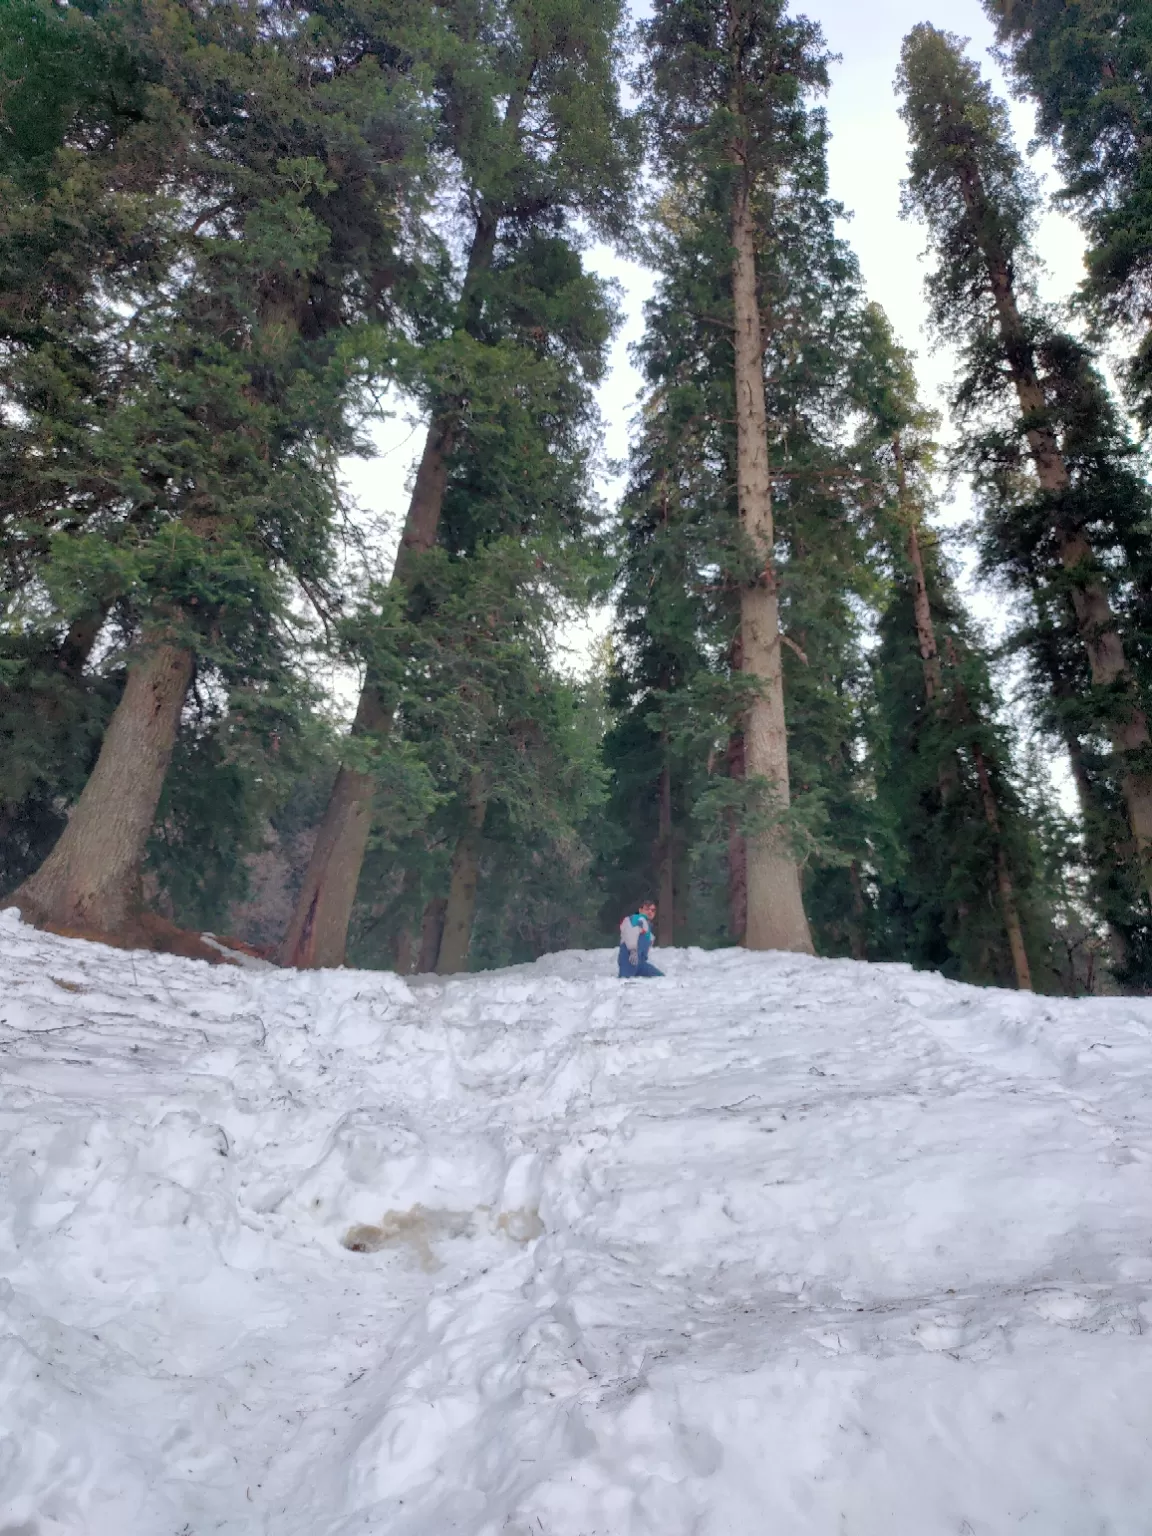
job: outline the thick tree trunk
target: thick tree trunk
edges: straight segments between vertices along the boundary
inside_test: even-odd
[[[334,968],[343,965],[350,917],[371,827],[374,781],[371,774],[343,765],[339,769],[279,954],[280,964],[311,968]],[[367,685],[362,692],[352,732],[358,736],[387,730],[388,718],[375,689]]]
[[[71,680],[78,682],[82,677],[94,646],[107,617],[107,609],[101,609],[73,620],[59,649],[57,664],[58,670]]]
[[[973,753],[985,818],[996,844],[997,885],[1002,916],[1009,942],[1017,987],[1021,990],[1032,990],[1032,980],[1014,888],[1003,843],[995,797],[983,752],[978,742],[973,742]]]
[[[924,673],[926,696],[930,704],[939,696],[941,685],[940,662],[935,640],[934,629],[916,523],[914,519],[909,523],[907,553],[914,575],[914,611],[918,642]]]
[[[63,833],[44,863],[11,898],[27,919],[42,925],[90,930],[113,936],[125,929],[139,904],[140,867],[177,736],[181,713],[194,668],[193,652],[160,640],[129,668],[125,690],[108,726],[97,761]]]
[[[859,863],[854,859],[849,866],[849,875],[852,894],[852,916],[849,928],[849,940],[853,960],[862,961],[867,960],[867,904],[865,898]]]
[[[422,919],[420,952],[417,964],[417,973],[426,974],[435,972],[438,966],[442,939],[444,931],[447,902],[444,897],[434,897],[426,905]]]
[[[747,876],[746,845],[735,811],[729,813],[727,848],[729,932],[734,944],[743,944],[747,922]],[[744,780],[744,746],[742,734],[734,733],[728,740],[728,774],[734,780]]]
[[[921,656],[925,697],[929,710],[938,709],[943,698],[942,672],[919,536],[919,510],[910,503],[907,494],[906,471],[901,438],[897,435],[893,441],[897,465],[900,508],[907,531],[905,551],[913,575],[913,605],[918,647]],[[957,791],[959,781],[958,766],[950,753],[939,767],[938,782],[942,804],[947,803]]]
[[[1102,827],[1107,815],[1084,757],[1084,745],[1065,711],[1061,733],[1080,804],[1080,817],[1084,833],[1084,854],[1097,871],[1115,877],[1123,887],[1126,861],[1125,839],[1106,836]],[[1045,624],[1040,633],[1041,655],[1055,699],[1067,706],[1077,696],[1077,692],[1064,672],[1054,627]],[[1126,937],[1106,918],[1112,968],[1121,972],[1129,959]]]
[[[331,795],[293,914],[278,953],[279,964],[301,968],[338,967],[344,963],[348,930],[373,819],[375,782],[372,775],[342,766]],[[448,401],[429,424],[391,580],[408,584],[417,557],[432,548],[436,542],[456,430],[457,403]],[[476,283],[492,263],[498,227],[495,218],[483,213],[477,220],[461,301],[466,320]],[[353,735],[386,734],[392,721],[370,676],[364,685],[352,731]]]
[[[661,771],[659,786],[658,859],[657,930],[661,944],[668,945],[674,944],[675,904],[674,831],[673,827],[671,773],[666,764]]]
[[[1152,775],[1133,764],[1132,755],[1145,754],[1151,742],[1147,718],[1139,703],[1108,594],[1101,581],[1090,573],[1094,553],[1082,530],[1057,519],[1053,524],[1063,567],[1074,579],[1071,596],[1080,635],[1088,657],[1093,684],[1101,688],[1122,687],[1128,694],[1121,716],[1110,723],[1110,736],[1119,762],[1122,793],[1145,884],[1152,891]],[[1048,404],[1036,367],[1033,348],[1018,310],[1011,264],[1004,252],[989,241],[983,250],[1006,360],[1026,426],[1027,439],[1039,483],[1044,490],[1057,495],[1069,489],[1070,477],[1054,431],[1044,423]],[[964,162],[959,169],[965,203],[980,229],[993,229],[978,166]]]
[[[932,705],[941,692],[941,670],[919,537],[919,516],[915,506],[910,505],[907,493],[906,467],[902,440],[898,433],[893,441],[898,477],[898,492],[901,516],[907,528],[906,553],[913,576],[913,605],[918,644],[923,666],[926,699]]]
[[[763,368],[763,350],[758,299],[753,221],[746,182],[740,177],[732,204],[733,286],[738,500],[742,526],[757,559],[758,579],[741,590],[742,669],[759,682],[760,692],[747,711],[744,733],[745,773],[766,783],[774,812],[787,812],[790,794],[777,588],[773,564],[774,537]],[[813,952],[812,940],[803,907],[799,870],[782,828],[746,837],[747,885],[747,921],[743,943],[750,948]]]
[[[481,835],[487,807],[487,792],[479,779],[475,778],[470,789],[468,814],[469,826],[458,841],[453,856],[448,899],[437,971],[442,975],[459,973],[466,969],[478,894]]]

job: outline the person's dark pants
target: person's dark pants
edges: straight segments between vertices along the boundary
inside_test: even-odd
[[[634,966],[630,964],[628,946],[622,942],[619,947],[618,961],[619,975],[620,979],[631,979],[637,977],[661,977],[664,973],[649,963],[647,958],[651,947],[651,934],[641,934],[638,945],[637,964]]]

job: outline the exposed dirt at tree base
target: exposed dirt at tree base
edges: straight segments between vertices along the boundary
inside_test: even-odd
[[[210,941],[200,933],[182,928],[169,920],[152,912],[140,912],[114,934],[84,927],[73,927],[44,922],[34,924],[40,929],[63,937],[83,940],[128,950],[142,950],[179,955],[186,958],[203,960],[213,965],[235,965],[239,963],[220,950],[231,950],[258,958],[267,958],[261,951],[241,940],[213,934]]]

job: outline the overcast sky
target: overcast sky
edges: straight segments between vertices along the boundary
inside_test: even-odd
[[[994,37],[978,0],[810,0],[795,6],[822,25],[830,49],[842,57],[832,68],[832,85],[826,103],[831,132],[829,156],[831,191],[849,213],[843,231],[858,255],[869,295],[885,307],[902,342],[916,352],[923,396],[927,403],[940,404],[939,390],[950,377],[953,362],[946,353],[930,354],[924,332],[922,228],[899,219],[899,192],[906,166],[907,144],[893,89],[901,39],[915,23],[926,20],[972,39],[971,51],[1005,97],[1007,85],[988,52]],[[627,350],[642,332],[642,304],[652,289],[652,274],[619,259],[609,250],[595,250],[591,263],[623,284],[625,321],[614,347],[612,372],[600,391],[607,452],[623,459],[639,383]],[[399,419],[379,431],[380,457],[349,468],[349,483],[366,510],[396,521],[403,517],[413,456],[421,446],[422,432]],[[1049,212],[1041,223],[1039,246],[1048,271],[1042,290],[1051,300],[1069,295],[1081,276],[1083,244],[1076,227],[1064,216]],[[964,585],[976,614],[994,630],[999,606],[992,595],[975,590],[969,577]],[[1020,147],[1025,150],[1034,130],[1030,108],[1013,103],[1013,118]],[[966,509],[964,495],[943,513],[946,524],[962,522]],[[1033,162],[1051,190],[1056,185],[1046,153]]]

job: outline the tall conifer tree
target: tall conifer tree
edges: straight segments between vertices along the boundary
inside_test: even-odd
[[[742,730],[743,769],[762,799],[760,824],[746,838],[747,903],[744,940],[749,947],[812,950],[812,940],[803,906],[799,868],[785,828],[791,797],[769,452],[769,425],[764,376],[764,321],[758,255],[771,229],[773,199],[809,166],[810,126],[807,97],[827,84],[826,57],[818,30],[804,19],[791,19],[775,0],[662,0],[645,29],[649,98],[658,156],[678,197],[687,194],[711,229],[712,243],[728,247],[728,288],[724,316],[731,335],[732,398],[736,423],[735,475],[747,574],[740,592],[740,669],[750,684]]]
[[[994,696],[989,667],[943,565],[934,533],[926,521],[936,449],[931,435],[936,421],[919,403],[911,357],[897,343],[884,313],[872,305],[866,313],[862,342],[853,368],[865,417],[858,447],[862,469],[876,490],[878,530],[888,547],[893,589],[880,618],[874,673],[877,698],[873,768],[881,807],[895,832],[890,887],[881,894],[908,957],[975,981],[1001,982],[1011,977],[1020,989],[1031,990],[1036,960],[1048,958],[1046,914],[1035,899],[1039,846],[1015,785],[1008,743],[993,718]]]
[[[166,125],[146,112],[148,82],[117,28],[99,23],[88,8],[15,0],[0,13],[0,76],[6,83],[0,115],[0,602],[0,891],[9,892],[43,860],[65,825],[65,809],[82,790],[122,680],[93,674],[88,664],[115,592],[92,582],[80,601],[61,603],[44,586],[54,540],[98,520],[117,521],[118,500],[114,478],[98,469],[92,447],[106,436],[120,402],[139,376],[138,360],[116,346],[117,306],[133,308],[171,256],[167,192],[161,184],[169,164]]]
[[[1082,699],[1060,699],[1069,674],[1048,679],[1049,703],[1075,735],[1103,738],[1112,748],[1108,768],[1124,807],[1128,828],[1128,858],[1137,872],[1142,924],[1147,921],[1152,848],[1152,747],[1148,728],[1147,623],[1147,493],[1130,465],[1131,453],[1084,349],[1055,329],[1035,298],[1031,277],[1035,192],[1011,140],[1006,110],[993,96],[956,37],[921,25],[905,41],[900,76],[912,146],[905,207],[926,221],[938,262],[928,285],[936,325],[961,341],[965,371],[954,400],[967,425],[965,444],[987,512],[984,534],[986,560],[1009,579],[1032,609],[1035,634],[1072,632],[1078,639],[1085,686]]]
[[[773,516],[775,587],[788,716],[790,806],[756,804],[744,772],[744,717],[759,683],[742,668],[742,603],[747,587],[763,577],[763,563],[744,535],[737,492],[736,380],[731,322],[733,250],[728,222],[717,216],[717,183],[703,174],[670,176],[652,211],[650,260],[660,275],[639,354],[648,389],[627,499],[620,627],[611,697],[621,712],[606,744],[613,771],[613,811],[619,831],[609,877],[620,901],[642,886],[664,892],[661,924],[681,925],[694,941],[743,940],[747,925],[746,840],[776,833],[804,869],[804,891],[821,949],[862,954],[865,944],[861,871],[871,836],[868,785],[861,750],[867,680],[861,615],[880,578],[873,556],[872,520],[850,437],[860,407],[847,369],[859,332],[860,282],[854,258],[834,231],[839,208],[827,195],[824,126],[820,113],[809,112],[777,182],[760,187],[757,273]],[[717,896],[726,883],[729,909],[722,914]]]
[[[457,299],[446,317],[443,341],[422,361],[418,386],[427,403],[429,423],[392,579],[406,588],[415,580],[420,556],[435,546],[454,457],[467,452],[465,437],[483,438],[485,412],[499,417],[501,389],[511,389],[516,337],[494,333],[490,316],[501,307],[502,272],[516,266],[512,258],[546,233],[556,238],[582,216],[606,231],[621,229],[632,174],[632,131],[619,103],[617,69],[622,14],[619,0],[486,0],[479,7],[469,2],[445,7],[456,43],[438,78],[444,145],[459,175],[466,256]],[[375,781],[370,770],[350,763],[340,770],[280,954],[281,962],[305,967],[342,964],[348,927],[372,823]],[[352,728],[354,737],[385,737],[391,728],[391,710],[375,679],[367,675]]]
[[[24,459],[47,504],[63,483],[82,508],[89,485],[112,486],[110,515],[76,536],[65,525],[39,578],[50,592],[68,594],[72,612],[95,608],[107,592],[129,611],[132,640],[124,692],[110,720],[95,766],[55,848],[17,893],[17,904],[38,921],[121,932],[139,899],[140,865],[174,747],[187,690],[198,665],[257,680],[282,663],[291,576],[324,577],[335,509],[335,457],[356,447],[351,414],[366,370],[387,358],[397,293],[411,269],[406,253],[425,137],[411,22],[374,4],[317,8],[291,25],[242,0],[202,9],[174,0],[94,8],[94,23],[109,28],[144,83],[142,116],[164,144],[164,184],[148,234],[167,259],[140,268],[132,309],[102,306],[113,327],[111,357],[128,360],[133,373],[101,435],[53,434],[53,401],[27,394],[28,368],[9,376],[48,451]],[[106,146],[76,115],[62,118],[63,143],[47,158],[45,174],[65,186],[73,163]]]

